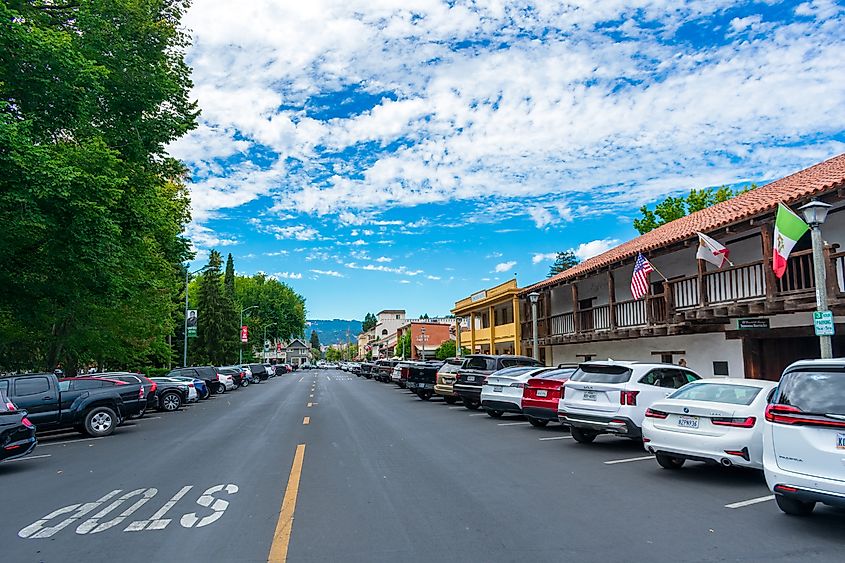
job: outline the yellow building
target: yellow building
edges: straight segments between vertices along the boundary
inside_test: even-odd
[[[452,312],[455,316],[468,320],[469,330],[463,329],[458,335],[458,344],[470,349],[471,353],[514,354],[521,354],[520,313],[517,282],[514,278],[497,286],[477,292],[468,297],[457,302]]]

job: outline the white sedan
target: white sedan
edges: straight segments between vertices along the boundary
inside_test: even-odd
[[[767,400],[778,383],[764,380],[734,379],[704,379],[687,384],[664,399],[654,403],[646,412],[642,429],[644,446],[648,452],[655,454],[657,462],[666,469],[678,469],[688,460],[717,463],[727,467],[734,465],[762,470],[763,424]]]
[[[481,396],[481,405],[490,417],[499,418],[505,413],[522,414],[521,402],[522,403],[523,390],[528,380],[543,372],[553,369],[548,367],[524,366],[517,366],[503,369],[493,373],[487,377],[482,387]]]

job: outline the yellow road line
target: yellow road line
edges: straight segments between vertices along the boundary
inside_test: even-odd
[[[299,444],[296,450],[290,474],[268,558],[268,563],[286,563],[297,499],[306,444]]]
[[[303,425],[307,425],[310,424],[310,417],[306,416],[303,420]]]

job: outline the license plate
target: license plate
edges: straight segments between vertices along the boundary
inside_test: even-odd
[[[839,433],[836,438],[836,445],[837,449],[845,449],[845,434]]]
[[[467,376],[466,380],[469,382],[471,381],[474,382],[475,380],[475,376]]]
[[[597,396],[595,391],[584,391],[583,394],[583,400],[588,401],[595,401],[597,400]]]
[[[501,386],[495,385],[497,386],[493,386],[493,392],[502,392],[503,387]]]
[[[547,397],[548,393],[546,390],[538,390],[536,394],[537,394],[537,397]]]
[[[699,428],[699,421],[698,417],[680,416],[678,420],[678,426],[686,428]]]

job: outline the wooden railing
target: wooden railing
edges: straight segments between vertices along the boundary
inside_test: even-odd
[[[780,294],[791,294],[815,290],[814,265],[812,254],[812,250],[806,250],[792,253],[787,260],[787,268],[783,276],[777,282],[777,289]]]
[[[725,268],[703,274],[708,305],[713,304],[733,302],[750,299],[765,297],[764,263],[760,261],[747,264]]]
[[[639,326],[643,326],[647,324],[648,319],[646,311],[646,302],[642,300],[630,300],[615,303],[616,323],[617,327],[623,328]]]
[[[833,252],[830,254],[831,268],[829,268],[833,271],[828,273],[835,275],[835,279],[836,281],[835,286],[840,294],[845,294],[845,252]]]
[[[671,280],[670,285],[672,290],[675,309],[680,310],[695,308],[699,305],[700,298],[699,289],[699,281],[697,276],[689,276],[681,279]]]
[[[572,334],[575,332],[574,327],[574,314],[571,312],[550,317],[551,335],[559,335]]]

